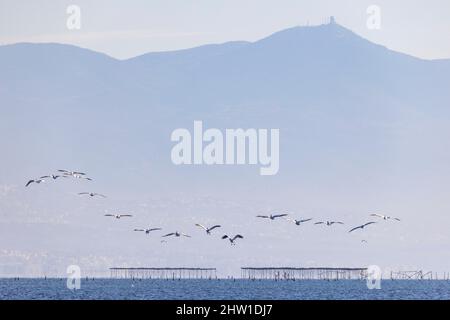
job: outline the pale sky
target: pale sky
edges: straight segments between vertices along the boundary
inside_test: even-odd
[[[298,25],[311,25],[323,23],[333,14],[336,18],[337,22],[369,40],[386,46],[391,49],[427,59],[450,58],[450,2],[446,0],[398,0],[394,1],[380,0],[316,0],[312,1],[294,0],[136,0],[127,1],[107,0],[88,1],[82,0],[61,1],[41,0],[32,1],[15,0],[0,0],[0,45],[22,42],[47,42],[68,43],[106,53],[117,58],[123,59],[153,51],[164,51],[192,47],[204,44],[240,40],[255,41],[279,30]],[[69,30],[66,26],[68,15],[65,11],[69,5],[78,5],[81,10],[81,30]],[[371,5],[378,5],[381,10],[381,30],[369,30],[366,25],[368,15],[365,10]]]
[[[2,151],[0,181],[0,276],[57,274],[64,277],[67,265],[80,264],[84,274],[106,275],[110,266],[192,266],[217,267],[221,276],[239,275],[239,267],[269,265],[304,266],[359,266],[375,264],[386,270],[431,270],[448,272],[450,238],[449,165],[450,157],[448,95],[443,89],[449,78],[429,76],[437,73],[434,68],[422,78],[428,81],[410,81],[396,95],[383,89],[406,79],[387,72],[381,79],[393,80],[382,86],[375,85],[370,72],[356,73],[333,92],[323,91],[338,81],[318,82],[323,74],[308,70],[305,77],[320,85],[300,91],[301,82],[284,90],[292,79],[300,79],[303,70],[267,84],[268,95],[259,96],[260,82],[253,81],[259,74],[251,75],[240,90],[215,89],[229,81],[213,83],[204,98],[203,79],[190,84],[180,73],[142,76],[148,69],[138,71],[120,63],[111,64],[111,72],[105,73],[96,60],[83,66],[78,76],[69,82],[73,69],[65,69],[65,59],[38,65],[43,59],[27,64],[21,58],[0,61],[0,147]],[[395,50],[428,59],[450,58],[450,1],[300,0],[137,0],[133,1],[93,0],[0,0],[0,44],[23,42],[50,42],[67,43],[95,50],[122,59],[153,51],[164,51],[235,40],[254,41],[291,26],[326,23],[332,14],[339,23],[366,38]],[[178,127],[191,129],[191,116],[204,116],[205,127],[250,128],[281,128],[280,172],[275,176],[259,176],[258,167],[235,167],[175,166],[170,160],[170,132]],[[294,218],[311,218],[315,221],[342,220],[346,224],[333,229],[312,224],[298,227],[286,221],[261,221],[255,215],[287,211]],[[28,179],[53,173],[58,169],[80,170],[91,175],[93,182],[61,179],[25,188]],[[169,232],[177,231],[192,234],[192,238],[160,244],[161,234],[150,236],[136,234],[132,229],[155,226]],[[363,232],[348,234],[349,227],[369,221],[372,211],[401,218],[401,222],[385,221]],[[81,9],[81,29],[73,31],[66,27],[68,5],[78,5]],[[366,10],[372,4],[381,8],[381,30],[368,30]],[[195,223],[224,225],[208,241]],[[220,239],[222,232],[229,234],[242,233],[246,238],[235,247]],[[133,219],[119,221],[105,217],[104,213],[133,213]],[[77,193],[86,191],[106,194],[108,199],[81,198]],[[270,56],[276,67],[284,55],[277,52]],[[150,87],[153,82],[161,79],[161,90]],[[123,85],[135,71],[138,80]],[[435,97],[424,96],[428,92],[437,92]],[[208,70],[202,69],[196,75],[206,75]],[[104,72],[101,78],[93,77],[99,72]],[[178,99],[165,97],[168,92]]]

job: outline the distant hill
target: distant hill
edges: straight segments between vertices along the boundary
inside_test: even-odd
[[[311,27],[296,27],[281,31],[255,42],[232,42],[176,51],[151,53],[121,61],[100,53],[68,45],[54,44],[19,44],[0,47],[0,90],[2,98],[2,131],[21,140],[21,145],[3,140],[1,148],[8,151],[14,164],[20,163],[29,150],[36,152],[45,151],[37,161],[48,162],[47,156],[54,157],[50,150],[57,150],[61,159],[72,158],[74,153],[81,158],[98,153],[100,144],[111,155],[123,150],[145,147],[143,159],[157,154],[166,159],[170,146],[167,137],[175,127],[192,125],[194,119],[206,120],[208,125],[222,127],[277,127],[285,130],[284,142],[300,140],[317,141],[310,153],[301,142],[289,143],[282,154],[286,166],[300,154],[322,154],[328,143],[334,148],[347,139],[340,148],[360,149],[381,147],[377,152],[384,153],[383,139],[391,139],[389,129],[410,116],[415,117],[418,113],[433,116],[448,116],[450,72],[450,60],[426,61],[393,51],[364,39],[338,24],[329,24]],[[129,164],[135,160],[130,155]]]
[[[448,193],[450,147],[450,60],[422,60],[372,43],[337,24],[309,27],[296,27],[281,31],[255,42],[229,42],[176,51],[151,53],[126,60],[117,60],[97,52],[63,44],[14,44],[0,47],[0,188],[0,220],[5,248],[69,255],[75,240],[80,254],[105,256],[127,252],[136,256],[144,252],[147,260],[157,257],[176,265],[186,265],[183,254],[197,257],[198,249],[170,243],[172,250],[149,254],[150,246],[137,241],[128,231],[149,224],[186,232],[195,232],[193,223],[221,223],[227,232],[244,233],[243,254],[238,255],[242,265],[263,265],[252,253],[276,251],[276,265],[301,264],[307,259],[326,265],[347,257],[344,264],[390,263],[402,254],[415,258],[416,249],[408,253],[401,247],[404,239],[419,239],[421,253],[434,243],[421,230],[424,213],[437,233],[447,234],[445,216]],[[171,132],[180,127],[192,129],[193,120],[203,120],[205,127],[230,128],[280,128],[280,170],[276,176],[260,177],[259,166],[175,166],[170,162]],[[320,219],[353,217],[359,223],[366,220],[370,211],[377,210],[401,217],[408,229],[401,232],[383,233],[379,242],[387,244],[376,258],[362,259],[364,255],[337,233],[310,234],[319,243],[305,255],[297,255],[284,244],[292,238],[273,238],[271,225],[261,231],[269,236],[270,247],[260,241],[252,219],[256,213],[272,210],[295,210],[296,215]],[[27,180],[57,169],[85,170],[95,179],[92,183],[72,184],[65,180],[24,189]],[[132,212],[141,217],[124,226],[102,218],[105,208]],[[218,250],[214,261],[198,256],[204,265],[229,265],[236,255]],[[100,192],[109,195],[104,202],[83,202],[73,194],[82,191]],[[17,238],[23,231],[23,223],[29,223],[26,238]],[[384,249],[388,247],[396,251],[390,255]],[[34,223],[46,224],[35,229]],[[401,229],[403,224],[388,226]],[[292,232],[303,234],[293,227]]]

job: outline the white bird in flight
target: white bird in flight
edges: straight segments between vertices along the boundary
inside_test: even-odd
[[[72,171],[60,169],[60,170],[57,171],[60,172],[66,175],[73,176],[77,175],[80,176],[84,176],[87,174],[85,173],[76,171]]]
[[[40,178],[38,179],[32,179],[27,182],[26,186],[27,188],[30,184],[34,183],[39,184],[46,181],[44,180],[46,179]]]
[[[130,214],[105,214],[104,216],[116,217],[114,218],[119,219],[123,217],[132,217],[132,215]]]
[[[327,221],[325,222],[322,221],[314,223],[315,225],[322,224],[326,224],[328,226],[332,226],[334,224],[344,224],[343,222],[337,221]]]
[[[220,225],[215,225],[211,227],[208,228],[208,227],[202,225],[197,223],[197,224],[194,225],[197,226],[205,230],[208,235],[210,235],[212,230],[216,228],[218,228],[222,226]]]
[[[267,219],[274,220],[277,218],[284,217],[288,215],[289,214],[273,214],[269,215],[258,215],[255,217]]]
[[[244,237],[242,235],[238,234],[233,237],[231,237],[225,234],[225,235],[222,236],[222,239],[229,239],[231,245],[235,245],[235,240],[238,239],[243,239]]]
[[[178,237],[182,236],[186,237],[190,237],[192,236],[182,233],[178,232],[178,231],[170,233],[169,233],[165,235],[161,236],[163,237],[167,237],[172,236]]]
[[[362,225],[352,228],[349,232],[350,233],[358,229],[363,229],[367,226],[375,223],[377,222],[370,221],[372,222],[368,222]]]
[[[92,181],[92,178],[87,177],[83,175],[79,175],[75,174],[77,175],[69,175],[72,177],[76,179],[84,179],[90,181]]]
[[[392,217],[380,214],[370,214],[370,216],[373,216],[381,218],[384,220],[388,220],[393,219],[398,221],[402,221],[398,218]]]
[[[82,193],[78,193],[78,195],[89,195],[91,197],[99,196],[105,198],[106,198],[106,196],[102,194],[89,192],[80,192]]]
[[[305,222],[312,220],[312,218],[306,219],[302,219],[296,220],[298,219],[285,218],[285,219],[294,223],[298,226]]]
[[[144,229],[134,229],[134,231],[141,232],[145,232],[146,234],[150,234],[150,232],[160,230],[162,230],[162,228],[146,228]]]
[[[83,179],[87,180],[92,181],[92,179],[86,176],[86,173],[82,172],[73,171],[63,170],[58,170],[58,172],[60,172],[66,177],[71,177],[79,179]]]
[[[58,178],[62,177],[66,178],[66,176],[62,175],[57,175],[51,174],[53,175],[48,175],[40,177],[40,179],[44,179],[51,178],[54,180],[58,179]]]

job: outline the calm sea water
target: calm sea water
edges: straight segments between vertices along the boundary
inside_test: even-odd
[[[241,280],[130,280],[107,279],[82,280],[80,290],[68,290],[65,279],[22,279],[18,280],[8,279],[0,279],[0,299],[163,299],[192,299],[196,300],[219,299],[271,299],[288,300],[313,299],[450,299],[450,281],[423,280],[419,281],[410,280],[398,281],[385,280],[381,282],[381,290],[369,290],[364,281],[322,281],[318,280],[300,281],[277,281],[263,280],[259,281]]]

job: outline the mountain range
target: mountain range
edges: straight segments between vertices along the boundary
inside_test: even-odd
[[[238,219],[235,228],[252,225],[240,211],[222,212],[244,201],[251,217],[259,210],[299,210],[308,215],[342,215],[363,219],[372,210],[392,211],[414,222],[426,208],[434,208],[429,214],[434,220],[435,234],[444,237],[440,245],[449,244],[448,236],[442,226],[450,221],[444,213],[449,207],[445,200],[449,190],[450,82],[450,60],[423,60],[370,42],[342,26],[333,23],[311,27],[295,27],[277,32],[256,42],[237,41],[168,52],[154,52],[124,60],[118,60],[104,54],[70,45],[52,43],[42,44],[23,43],[0,46],[0,151],[1,183],[8,192],[0,193],[0,220],[3,224],[6,250],[51,250],[51,245],[16,241],[16,233],[25,223],[54,223],[55,213],[63,225],[67,222],[98,232],[85,218],[95,212],[90,208],[78,216],[74,208],[66,211],[68,203],[76,207],[78,199],[68,199],[66,193],[81,191],[71,186],[63,186],[64,196],[56,198],[53,187],[45,186],[46,192],[24,189],[26,180],[60,168],[87,171],[95,178],[92,185],[83,184],[83,188],[96,188],[96,192],[106,193],[125,209],[118,199],[131,202],[141,198],[147,207],[156,197],[160,209],[174,200],[211,197],[217,201],[226,199],[227,206],[213,205],[215,212],[198,213],[198,219],[217,221],[229,214],[231,219]],[[205,126],[216,128],[280,128],[280,172],[272,177],[258,176],[258,166],[174,166],[170,160],[170,133],[177,128],[192,128],[193,120],[202,120]],[[403,239],[421,233],[425,246],[436,244],[422,233],[424,226],[418,222],[403,231]],[[192,224],[188,215],[198,207],[181,213],[182,203],[170,219],[186,218]],[[256,249],[265,250],[249,240]],[[102,249],[97,249],[98,254],[104,256]]]

